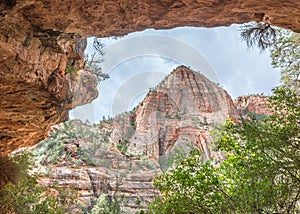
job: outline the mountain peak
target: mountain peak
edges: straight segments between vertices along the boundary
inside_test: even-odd
[[[226,91],[218,86],[203,75],[198,72],[193,71],[189,68],[185,66],[179,66],[170,73],[155,89],[150,91],[145,98],[137,107],[135,113],[135,133],[130,139],[131,143],[128,148],[128,152],[133,155],[137,154],[142,155],[143,153],[152,154],[155,160],[165,156],[175,148],[179,146],[186,147],[187,143],[183,138],[188,139],[188,142],[199,147],[208,144],[209,138],[207,134],[203,137],[203,133],[208,131],[216,124],[222,123],[225,119],[229,117],[234,119],[238,117],[237,111],[231,98]],[[151,147],[152,145],[154,150],[144,151],[144,147]],[[197,143],[196,140],[200,135],[201,140]],[[207,153],[207,157],[211,156]],[[150,143],[151,145],[145,146]]]
[[[179,80],[186,81],[191,76],[193,76],[197,74],[195,73],[201,74],[199,73],[194,71],[188,67],[183,65],[176,67],[173,71],[168,74],[164,80],[165,81],[169,79],[169,78],[173,78],[175,77],[179,79]]]
[[[195,90],[199,90],[200,89],[196,87],[201,87],[202,89],[207,88],[219,88],[214,82],[210,80],[204,75],[199,72],[194,71],[190,68],[186,66],[182,65],[174,69],[170,74],[166,76],[164,80],[160,82],[156,88],[158,89],[169,88],[179,87],[190,88]]]
[[[177,67],[169,74],[174,75],[175,75],[187,73],[194,73],[194,71],[190,69],[190,67],[183,65],[181,65]]]

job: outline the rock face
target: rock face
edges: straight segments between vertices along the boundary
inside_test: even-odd
[[[105,194],[110,198],[123,195],[124,199],[121,204],[124,209],[133,213],[141,208],[146,208],[148,203],[154,199],[160,193],[153,185],[153,180],[156,174],[160,173],[160,168],[158,162],[154,160],[150,160],[145,157],[130,156],[126,155],[120,147],[114,146],[119,142],[111,142],[113,125],[109,124],[101,127],[97,126],[89,126],[84,124],[80,121],[71,121],[52,127],[49,137],[44,141],[31,148],[36,156],[37,164],[35,168],[36,172],[40,173],[39,181],[41,185],[51,188],[55,186],[74,189],[79,192],[79,199],[81,206],[86,207],[91,206],[93,201],[97,199],[101,194]],[[72,213],[77,212],[74,209]],[[83,211],[76,210],[80,213]]]
[[[205,154],[206,158],[210,158],[210,154],[206,148],[211,139],[207,133],[216,125],[223,122],[227,118],[237,119],[238,115],[235,107],[230,97],[227,92],[209,80],[203,75],[197,72],[194,72],[183,66],[180,66],[172,72],[155,89],[150,91],[142,103],[138,105],[135,111],[135,132],[128,140],[131,142],[128,147],[128,153],[134,155],[145,155],[156,160],[164,160],[175,150],[179,148],[187,150],[189,145],[195,145],[202,149]]]
[[[53,127],[46,140],[31,148],[36,155],[38,164],[36,169],[44,175],[40,177],[40,183],[49,187],[53,186],[70,187],[78,190],[80,195],[79,199],[86,206],[90,206],[95,199],[104,193],[111,198],[116,194],[124,195],[123,208],[133,213],[139,209],[146,209],[148,203],[158,196],[159,192],[153,185],[153,179],[156,174],[172,166],[174,162],[174,157],[186,157],[193,148],[201,149],[204,159],[221,159],[225,158],[224,154],[211,151],[212,138],[210,132],[214,127],[228,118],[235,120],[240,118],[239,112],[227,92],[209,80],[202,74],[192,71],[186,67],[180,66],[172,72],[155,88],[150,90],[143,101],[132,111],[92,126],[86,125],[79,121],[69,121]],[[250,106],[249,102],[257,102],[258,98],[249,97],[247,106],[241,102],[237,103],[239,108],[246,108]],[[253,107],[247,110],[252,111]],[[261,104],[264,100],[259,100]],[[253,109],[258,113],[258,109]]]
[[[267,21],[279,26],[292,29],[293,31],[300,32],[299,24],[300,16],[297,9],[300,9],[300,2],[291,0],[287,1],[273,1],[269,0],[263,1],[252,0],[240,1],[236,0],[230,1],[215,0],[203,1],[200,0],[191,2],[184,0],[142,0],[138,2],[131,0],[126,1],[116,0],[93,0],[89,1],[73,0],[74,1],[67,0],[63,2],[56,0],[52,1],[46,0],[41,1],[35,0],[15,1],[5,1],[0,4],[1,16],[20,15],[13,17],[19,21],[21,20],[28,24],[23,27],[29,29],[36,27],[43,29],[50,29],[68,33],[77,33],[81,35],[111,36],[116,35],[123,35],[130,32],[142,30],[146,28],[171,28],[181,26],[201,26],[205,27],[226,26],[235,23],[243,23],[251,21]]]
[[[22,1],[21,6],[15,1],[2,1],[0,4],[0,18],[1,22],[0,31],[0,104],[0,152],[9,152],[14,150],[19,147],[32,145],[43,139],[45,134],[51,126],[67,119],[69,110],[73,107],[87,103],[96,98],[98,94],[96,87],[97,83],[96,76],[84,70],[84,62],[83,57],[86,44],[86,40],[73,33],[66,33],[58,31],[54,29],[42,29],[29,21],[26,14],[23,14],[22,9],[30,1]],[[74,73],[66,71],[66,67],[68,67],[77,73],[76,78]]]
[[[1,98],[0,105],[0,151],[8,152],[22,146],[34,144],[41,140],[51,125],[63,121],[66,117],[68,110],[72,105],[70,101],[70,94],[73,90],[65,71],[68,64],[78,70],[83,69],[83,51],[86,37],[93,35],[101,37],[106,36],[118,36],[148,28],[164,29],[182,26],[200,26],[209,27],[229,25],[233,23],[243,23],[251,21],[262,21],[290,29],[296,32],[300,32],[300,17],[299,12],[300,2],[292,0],[282,1],[265,0],[267,1],[249,0],[242,1],[236,0],[231,1],[213,0],[204,1],[168,0],[143,0],[139,1],[127,0],[92,0],[88,1],[76,0],[54,1],[44,0],[2,0],[0,4],[0,94]],[[97,96],[94,81],[82,91],[89,92],[74,103],[78,105],[89,102]],[[83,78],[92,79],[84,74]]]
[[[15,162],[14,162],[10,159],[4,154],[0,153],[0,189],[4,188],[7,183],[10,182],[14,184],[18,183],[20,176],[19,170],[18,167]]]
[[[19,147],[32,145],[43,139],[50,127],[68,118],[68,111],[75,106],[84,104],[90,102],[97,97],[98,93],[96,88],[97,84],[96,76],[88,72],[83,70],[83,61],[81,57],[83,54],[85,46],[80,44],[86,41],[80,41],[74,35],[61,33],[56,31],[49,31],[37,32],[31,35],[26,32],[22,32],[21,28],[17,26],[8,26],[4,21],[0,28],[0,61],[1,65],[0,76],[0,152],[9,152],[14,150]],[[72,66],[77,72],[77,78],[70,73],[66,73],[65,69],[67,65]],[[10,33],[16,34],[12,39]],[[18,41],[23,39],[23,42]]]
[[[239,113],[242,117],[246,115],[251,112],[257,115],[263,115],[268,116],[272,114],[272,111],[268,108],[267,107],[269,103],[268,98],[268,96],[258,95],[246,95],[242,96],[239,96],[239,97],[235,99],[234,103]]]
[[[92,74],[83,70],[79,75],[79,79],[77,82],[73,80],[67,74],[64,78],[54,75],[54,78],[49,77],[56,84],[62,83],[62,87],[58,93],[66,93],[65,100],[59,101],[49,90],[59,90],[48,85],[46,90],[43,86],[29,83],[13,78],[8,80],[4,79],[0,79],[0,116],[1,114],[0,123],[0,152],[9,152],[21,147],[32,145],[43,139],[51,126],[67,119],[68,117],[68,111],[75,106],[90,102],[97,97],[98,93],[96,89],[97,83],[96,77]]]

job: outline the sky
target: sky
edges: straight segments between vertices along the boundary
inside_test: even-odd
[[[280,84],[280,72],[276,69],[272,68],[270,55],[269,51],[261,53],[256,47],[249,49],[244,42],[241,41],[239,29],[239,25],[233,25],[229,27],[206,28],[192,27],[182,27],[169,30],[158,30],[150,29],[140,32],[136,32],[120,38],[104,38],[100,40],[105,44],[102,68],[103,72],[108,73],[111,77],[98,85],[99,94],[98,98],[91,103],[74,109],[70,114],[71,119],[76,118],[93,123],[100,121],[103,117],[114,116],[125,111],[129,111],[141,101],[142,101],[150,87],[154,87],[169,73],[178,66],[183,64],[194,70],[206,75],[209,79],[220,84],[231,96],[234,99],[238,96],[250,94],[262,94],[271,95],[271,89]],[[92,45],[93,38],[89,38],[86,54],[92,54],[94,51]]]

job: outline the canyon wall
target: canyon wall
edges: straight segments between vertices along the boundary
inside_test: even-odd
[[[200,73],[195,72],[184,66],[180,66],[173,71],[159,84],[155,88],[151,89],[142,102],[133,110],[102,122],[97,125],[89,126],[77,120],[69,121],[52,127],[47,139],[31,148],[36,157],[37,163],[36,170],[43,175],[39,183],[50,188],[54,186],[76,189],[79,193],[79,199],[84,206],[91,206],[92,202],[103,193],[112,198],[115,194],[124,195],[124,202],[122,208],[133,213],[139,209],[146,209],[148,203],[158,196],[159,190],[153,186],[153,180],[156,174],[166,170],[179,160],[188,156],[190,151],[196,148],[202,152],[204,159],[213,159],[217,162],[227,157],[221,152],[214,151],[213,139],[210,132],[227,118],[237,121],[249,112],[260,114],[266,112],[267,97],[253,96],[244,96],[234,102],[226,91]],[[260,106],[254,109],[250,106]]]

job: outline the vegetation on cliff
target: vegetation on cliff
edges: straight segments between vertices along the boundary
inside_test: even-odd
[[[30,152],[26,152],[22,154],[11,158],[14,163],[18,166],[20,176],[18,184],[9,183],[0,193],[0,213],[12,213],[25,214],[33,213],[31,214],[42,213],[70,213],[77,206],[74,200],[76,196],[76,193],[70,190],[63,190],[59,188],[52,188],[52,192],[45,187],[38,186],[38,176],[34,174],[30,173],[34,164],[33,156]]]
[[[242,40],[246,42],[247,46],[250,48],[257,45],[261,52],[269,48],[271,53],[272,64],[275,68],[279,68],[281,72],[281,81],[285,86],[294,90],[299,91],[300,83],[300,34],[292,32],[292,31],[271,26],[270,24],[260,22],[260,23],[253,22],[246,24],[241,27],[241,36]]]
[[[216,149],[226,153],[227,159],[222,162],[214,159],[205,162],[198,151],[192,151],[192,157],[186,159],[176,166],[156,178],[155,185],[160,188],[162,197],[155,200],[149,207],[151,213],[299,213],[300,187],[300,136],[299,132],[300,128],[299,70],[299,34],[283,31],[278,31],[278,40],[272,44],[272,55],[273,65],[280,68],[282,72],[282,81],[283,85],[273,90],[273,94],[269,100],[273,114],[264,118],[249,117],[236,124],[229,120],[220,131],[218,136],[215,140]],[[271,26],[254,29],[248,30],[248,45],[259,44],[263,50],[271,44],[264,39],[257,35]],[[272,37],[276,34],[272,31]]]
[[[292,89],[292,90],[300,92],[299,90],[300,86],[300,34],[292,32],[288,30],[280,29],[282,30],[278,30],[278,38],[272,47],[271,50],[272,65],[275,67],[280,69],[282,77],[281,79],[283,84],[287,87]]]
[[[218,149],[227,153],[227,160],[221,163],[215,163],[213,159],[204,163],[199,152],[195,152],[192,157],[185,160],[179,165],[157,178],[155,184],[161,189],[162,197],[156,200],[150,207],[150,213],[297,213],[300,209],[296,205],[300,197],[300,167],[299,163],[300,151],[299,145],[300,141],[299,130],[300,114],[299,97],[291,91],[281,88],[277,88],[270,100],[273,106],[274,114],[260,121],[254,118],[243,120],[239,125],[228,121],[216,143]]]

